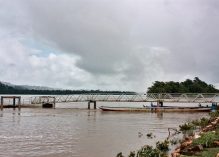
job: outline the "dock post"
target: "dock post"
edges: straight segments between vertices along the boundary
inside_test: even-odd
[[[88,103],[88,109],[90,109],[90,100]]]
[[[163,107],[163,101],[160,101],[160,106]]]
[[[21,97],[19,97],[18,100],[18,110],[21,110]]]
[[[1,97],[1,112],[3,109],[3,97]]]
[[[162,100],[158,100],[157,103],[158,108],[159,107],[163,107],[163,101]]]
[[[13,110],[15,110],[16,104],[15,105],[16,101],[15,97],[13,97],[13,98]]]
[[[161,107],[160,104],[160,100],[158,100],[157,103],[157,109],[156,107],[155,112],[159,112],[160,109],[158,108]]]
[[[96,109],[96,101],[94,101],[94,109]]]
[[[54,96],[54,101],[53,104],[54,102],[53,107],[55,109],[56,102],[56,98]]]

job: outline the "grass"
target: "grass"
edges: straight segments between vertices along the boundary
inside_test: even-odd
[[[208,148],[214,146],[213,143],[215,140],[219,140],[219,126],[218,124],[214,132],[207,132],[201,135],[201,137],[197,139],[193,140],[193,145],[200,145],[204,146],[204,150],[201,152],[192,156],[182,155],[179,157],[215,157],[219,151],[219,147],[217,148]],[[166,140],[162,142],[158,141],[155,148],[152,147],[147,145],[143,147],[139,150],[130,152],[131,153],[127,156],[130,157],[168,157],[167,153],[169,149],[169,144],[173,145],[178,143],[180,141],[174,140],[170,141]],[[219,111],[217,111],[209,114],[210,118],[205,118],[205,117],[198,120],[194,120],[190,122],[183,124],[179,126],[180,129],[183,133],[188,135],[188,133],[192,135],[194,131],[195,130],[206,127],[209,123],[209,122],[213,120],[217,117],[219,117]],[[118,153],[116,157],[124,157],[122,153],[120,153],[122,152]],[[152,138],[152,133],[148,133],[147,136],[148,138]]]
[[[217,112],[210,112],[209,114],[212,120],[213,119],[217,117],[219,117],[219,111],[215,111]]]
[[[166,140],[162,142],[160,141],[159,140],[156,144],[156,147],[154,148],[151,146],[147,145],[143,147],[139,150],[137,152],[133,151],[132,150],[128,156],[129,157],[168,157],[167,152],[169,149],[169,141]],[[116,157],[124,157],[122,153],[120,153],[122,152],[118,153]]]
[[[206,132],[208,133],[203,133],[200,138],[194,139],[193,141],[193,145],[203,145],[205,147],[213,147],[214,144],[212,143],[216,140],[219,140],[219,135],[213,132]]]
[[[207,126],[209,123],[209,119],[204,117],[199,120],[193,120],[191,123],[196,126],[198,126],[202,128]]]
[[[189,122],[181,125],[179,125],[180,131],[184,131],[193,130],[196,128],[195,125]]]
[[[191,156],[181,155],[181,157],[214,157],[218,154],[216,153],[219,153],[219,148],[205,148],[203,151],[196,155]]]
[[[203,117],[203,118],[195,120],[192,121],[181,125],[179,125],[180,131],[186,132],[184,131],[194,130],[198,128],[199,127],[203,128],[207,126],[209,123],[210,119]],[[211,115],[214,116],[216,115]]]
[[[164,151],[165,152],[169,150],[169,143],[171,143],[167,140],[166,140],[163,142],[158,141],[156,144],[156,148],[160,150],[160,151]]]
[[[181,157],[214,157],[219,153],[219,149],[217,146],[215,149],[215,145],[212,143],[216,140],[219,140],[219,126],[217,125],[215,129],[215,132],[212,132],[210,131],[202,134],[200,138],[196,139],[194,139],[192,144],[195,145],[202,145],[204,148],[204,150],[200,152],[196,152],[198,153],[193,155],[194,156],[181,155]],[[215,119],[215,118],[219,116],[219,112],[217,110],[216,112],[212,112],[208,115],[211,117],[207,118],[203,118],[186,123],[180,126],[179,126],[181,131],[183,132],[195,130],[197,129],[206,127],[210,122],[211,121]]]

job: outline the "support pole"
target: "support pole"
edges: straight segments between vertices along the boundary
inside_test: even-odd
[[[163,107],[163,101],[160,101],[160,106]]]
[[[94,101],[94,109],[96,109],[96,101]]]
[[[3,97],[1,97],[1,110],[3,110]]]
[[[157,104],[157,109],[156,107],[155,112],[158,112],[159,110],[158,106],[159,108],[160,106],[160,101],[158,99]]]
[[[16,98],[14,96],[13,101],[13,108],[15,111],[15,106],[16,108],[15,104],[16,106],[15,102],[16,104]]]
[[[53,104],[54,102],[53,106],[55,110],[56,101],[56,98],[54,96],[54,101]]]
[[[20,111],[21,107],[21,97],[19,97],[18,100],[18,108]]]
[[[157,106],[159,107],[163,107],[163,101],[159,100],[157,102]]]
[[[88,103],[88,109],[90,109],[90,100]]]

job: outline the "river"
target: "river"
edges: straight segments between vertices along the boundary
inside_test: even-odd
[[[29,108],[22,108],[21,111],[10,109],[4,109],[0,114],[0,156],[3,157],[89,157],[115,157],[117,153],[122,152],[126,155],[131,151],[138,149],[145,144],[154,145],[156,141],[165,139],[168,135],[168,128],[177,128],[179,124],[207,115],[207,113],[138,113],[134,112],[130,113],[110,112],[104,112],[100,110],[86,110],[87,104],[85,103],[68,103],[66,104],[57,104],[55,109]],[[151,132],[157,137],[150,139],[147,138],[146,134]],[[115,103],[110,103],[107,105],[115,106],[119,105]],[[98,103],[98,106],[108,104],[106,103]],[[137,103],[138,107],[142,105],[142,103]],[[127,105],[123,103],[120,103],[120,106]]]

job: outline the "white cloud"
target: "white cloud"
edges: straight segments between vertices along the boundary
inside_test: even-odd
[[[0,69],[2,82],[3,81],[21,84],[28,84],[50,86],[60,88],[77,89],[82,87],[83,83],[87,84],[86,83],[91,77],[89,73],[75,66],[78,59],[80,58],[72,55],[62,54],[55,54],[51,53],[47,56],[38,56],[31,53],[35,49],[28,48],[23,46],[19,41],[12,39],[8,39],[0,42],[0,52],[1,64]],[[71,85],[70,83],[71,80]]]
[[[198,0],[186,0],[182,1],[166,0],[123,0],[125,1],[107,0],[102,1],[94,0],[64,0],[55,2],[52,0],[17,0],[16,2],[0,0],[0,57],[4,59],[1,64],[0,68],[1,80],[22,84],[26,84],[47,85],[52,87],[73,88],[84,88],[143,91],[154,81],[159,80],[173,80],[178,81],[190,76],[197,76],[205,80],[215,84],[219,82],[219,76],[217,59],[219,46],[219,33],[216,31],[219,25],[219,2],[215,0],[210,1]],[[34,46],[22,41],[33,41]]]

